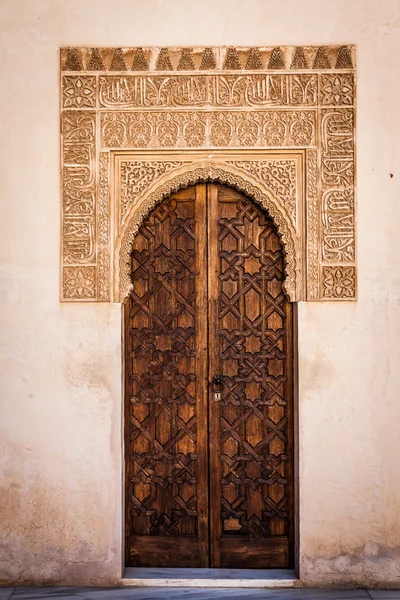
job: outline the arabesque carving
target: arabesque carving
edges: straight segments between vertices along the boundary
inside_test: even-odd
[[[318,202],[317,169],[317,150],[307,150],[306,185],[307,234],[306,242],[307,262],[307,300],[317,300],[319,297],[319,225]]]
[[[261,160],[245,161],[226,161],[245,171],[253,174],[256,178],[265,183],[268,189],[272,191],[276,200],[278,200],[287,210],[294,226],[296,226],[297,210],[296,169],[296,160]]]
[[[272,47],[112,48],[61,48],[62,148],[62,275],[61,299],[67,301],[123,301],[129,286],[120,254],[148,209],[176,188],[196,183],[194,176],[225,182],[250,195],[267,209],[276,222],[286,253],[286,288],[291,300],[354,300],[356,295],[355,184],[355,47],[351,45],[333,46]]]
[[[119,207],[119,217],[121,224],[124,219],[130,207],[132,200],[137,198],[145,189],[149,187],[154,180],[164,174],[184,164],[182,161],[136,161],[129,160],[120,163],[120,170]]]
[[[233,147],[260,148],[313,147],[316,142],[316,112],[299,110],[295,111],[221,111],[209,113],[197,112],[163,112],[153,111],[149,112],[115,111],[101,112],[100,119],[101,144],[103,148],[121,149],[154,148],[178,148]]]

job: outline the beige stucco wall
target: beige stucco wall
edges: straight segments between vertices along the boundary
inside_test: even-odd
[[[0,458],[1,467],[0,580],[10,582],[106,583],[119,578],[122,570],[121,461],[121,309],[119,305],[59,304],[59,46],[260,45],[358,43],[358,222],[359,302],[303,304],[299,305],[300,577],[308,583],[344,583],[400,585],[400,367],[400,252],[399,235],[400,127],[398,62],[400,53],[400,4],[399,0],[284,0],[221,0],[0,0],[1,143],[0,148],[1,351]]]

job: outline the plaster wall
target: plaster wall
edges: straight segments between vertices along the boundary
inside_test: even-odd
[[[358,303],[301,303],[299,307],[300,577],[307,583],[400,586],[400,463],[399,418],[400,291],[399,200],[400,128],[398,62],[400,47],[400,2],[396,0],[287,0],[283,3],[264,1],[120,0],[0,0],[1,137],[0,154],[1,206],[0,239],[1,348],[0,457],[1,470],[0,577],[2,582],[108,583],[119,579],[122,571],[121,458],[121,306],[116,304],[59,303],[59,168],[59,46],[286,45],[357,43],[358,67]]]

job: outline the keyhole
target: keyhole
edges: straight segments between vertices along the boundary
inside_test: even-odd
[[[221,397],[221,393],[219,392],[215,392],[214,397],[215,395],[215,401],[220,401]]]

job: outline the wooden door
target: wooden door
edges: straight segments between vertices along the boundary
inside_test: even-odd
[[[132,291],[125,306],[125,418],[126,566],[176,567],[280,568],[293,566],[293,454],[292,309],[283,292],[284,258],[281,243],[273,222],[261,207],[238,191],[220,184],[199,184],[173,194],[149,213],[134,240],[131,262]]]

